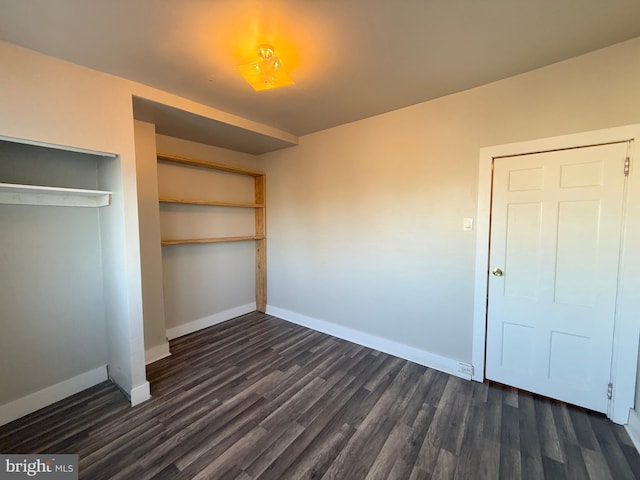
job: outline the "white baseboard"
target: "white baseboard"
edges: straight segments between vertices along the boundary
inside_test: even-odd
[[[154,362],[167,357],[171,355],[168,341],[161,344],[150,348],[145,351],[145,365],[147,365]]]
[[[410,346],[347,327],[315,318],[270,305],[267,305],[266,313],[296,324],[364,346],[437,370],[462,378],[470,380],[472,376],[458,372],[460,362]]]
[[[133,407],[141,403],[142,403],[151,398],[150,391],[150,386],[147,380],[143,384],[133,388],[130,393],[130,398],[131,406]]]
[[[167,338],[171,340],[220,323],[239,316],[252,312],[256,310],[256,303],[254,302],[220,312],[215,314],[180,325],[167,329],[166,334]]]
[[[635,409],[631,409],[629,416],[628,423],[625,427],[629,436],[637,450],[640,452],[640,416]]]
[[[18,399],[0,406],[0,425],[3,425],[54,403],[58,401],[82,391],[108,379],[107,370],[106,366],[102,366],[86,372]]]

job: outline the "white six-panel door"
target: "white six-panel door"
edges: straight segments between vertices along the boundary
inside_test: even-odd
[[[625,177],[623,171],[627,148],[627,142],[495,159],[491,217],[490,264],[487,333],[486,375],[489,379],[602,412],[607,412],[607,390],[610,374],[619,263]]]

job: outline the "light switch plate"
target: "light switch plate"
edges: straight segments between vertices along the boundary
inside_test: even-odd
[[[472,231],[473,229],[473,218],[464,218],[463,221],[463,230],[466,231]]]

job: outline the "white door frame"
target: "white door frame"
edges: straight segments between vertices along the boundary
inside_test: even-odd
[[[640,162],[640,124],[626,126],[562,136],[480,148],[478,194],[474,306],[472,360],[474,371],[473,380],[484,382],[488,284],[490,223],[493,159],[499,157],[624,141],[631,141],[631,170],[625,191],[624,217],[622,235],[621,262],[615,320],[611,377],[614,387],[613,397],[609,407],[608,416],[612,421],[621,424],[628,423],[630,409],[634,407],[640,328],[640,322],[636,321],[640,307],[640,250],[640,195],[640,171],[635,163]]]

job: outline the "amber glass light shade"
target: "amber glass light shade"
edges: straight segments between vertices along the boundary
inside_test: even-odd
[[[293,84],[293,81],[284,69],[281,61],[274,53],[272,47],[264,45],[259,48],[259,53],[261,60],[236,67],[240,73],[251,86],[257,91],[271,89]]]

